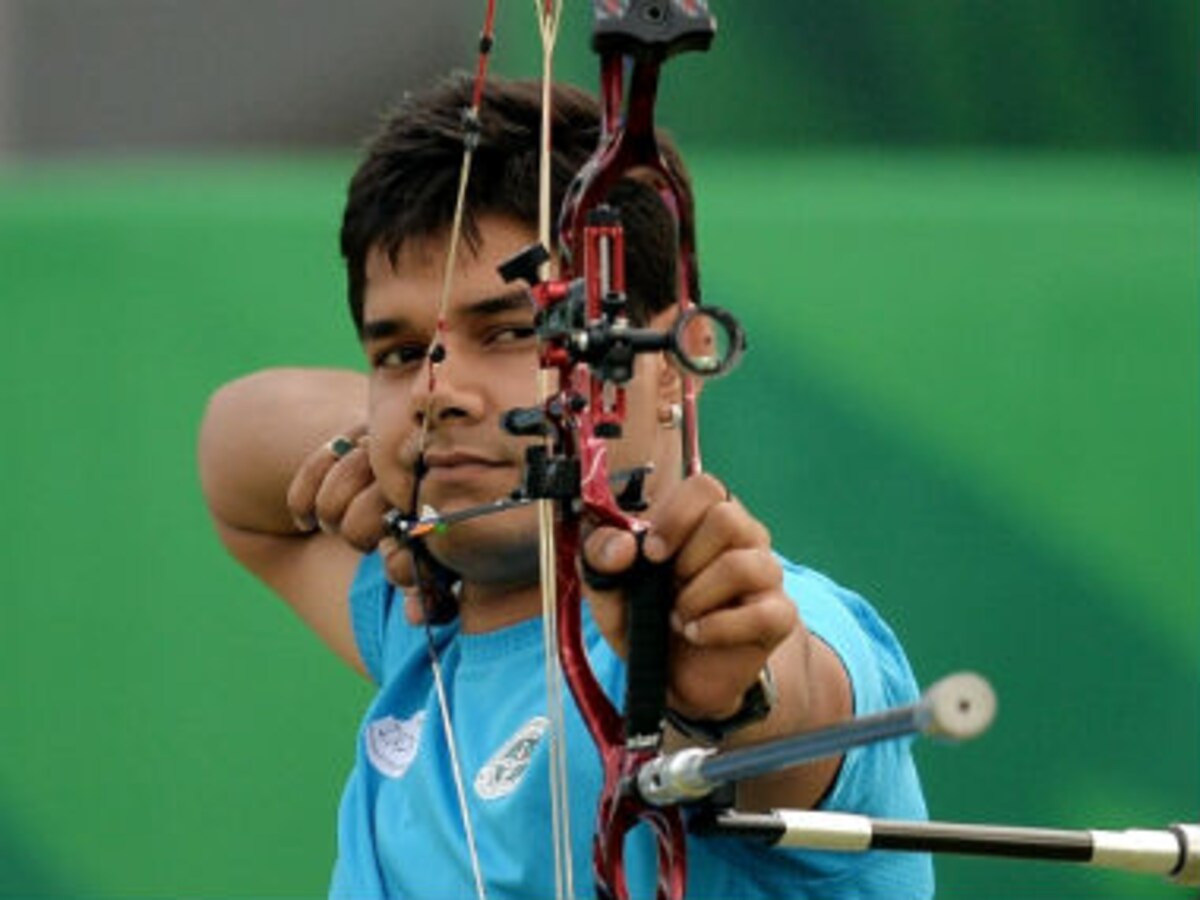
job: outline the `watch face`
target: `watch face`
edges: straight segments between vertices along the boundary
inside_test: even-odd
[[[742,708],[732,717],[739,720],[737,727],[742,727],[762,720],[768,715],[773,707],[777,694],[775,685],[769,669],[764,667],[755,683],[749,688],[744,696]]]

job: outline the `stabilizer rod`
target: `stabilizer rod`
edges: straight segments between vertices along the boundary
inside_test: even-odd
[[[841,754],[854,747],[917,734],[952,740],[963,740],[977,736],[989,727],[997,707],[994,693],[985,678],[973,673],[959,673],[947,676],[930,687],[916,704],[859,717],[822,729],[722,752],[709,748],[690,748],[652,760],[639,770],[636,789],[647,802],[663,805],[702,798],[722,785]]]
[[[744,813],[728,810],[714,810],[694,817],[689,826],[693,832],[710,837],[731,836],[780,846],[847,852],[882,850],[930,852],[1068,862],[1132,872],[1162,875],[1181,885],[1200,886],[1200,824],[1173,824],[1165,829],[1071,830],[937,822],[912,822],[873,819],[855,814],[813,811],[777,810],[766,813]]]

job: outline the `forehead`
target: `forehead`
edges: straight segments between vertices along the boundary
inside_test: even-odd
[[[445,232],[408,239],[393,258],[378,244],[368,254],[365,266],[364,321],[417,317],[434,314],[441,301],[447,263],[448,237]],[[460,240],[447,303],[452,308],[480,299],[513,291],[518,286],[505,284],[497,270],[499,265],[535,240],[534,229],[523,223],[503,217],[483,216],[478,221],[478,242],[473,244]]]
[[[439,234],[430,236],[420,236],[406,240],[398,253],[392,254],[381,244],[373,244],[368,253],[364,267],[368,288],[398,277],[416,277],[433,268],[436,261],[445,261],[447,244],[445,236]]]
[[[483,216],[478,220],[477,241],[472,242],[461,236],[457,247],[454,279],[499,277],[496,270],[500,264],[536,240],[535,230],[530,226],[507,217]],[[381,244],[373,245],[367,256],[365,267],[367,288],[399,278],[417,280],[431,278],[442,279],[448,262],[449,232],[438,232],[427,235],[418,235],[406,239],[398,253],[390,255]]]

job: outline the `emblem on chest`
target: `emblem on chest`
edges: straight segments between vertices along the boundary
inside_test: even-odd
[[[532,719],[523,726],[490,757],[479,770],[474,781],[474,790],[481,799],[491,800],[506,796],[514,791],[523,779],[530,765],[534,752],[548,729],[549,722],[547,718],[539,716]]]
[[[420,739],[425,713],[421,711],[405,721],[388,715],[374,721],[367,726],[365,737],[365,748],[370,762],[382,774],[391,778],[399,778],[403,776],[415,758],[420,744]]]

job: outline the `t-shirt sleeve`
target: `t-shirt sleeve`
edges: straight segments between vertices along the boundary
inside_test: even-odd
[[[920,694],[912,669],[894,632],[865,599],[814,571],[785,561],[785,589],[798,605],[802,619],[811,633],[830,647],[839,658],[850,680],[855,715],[864,715],[916,702]],[[847,752],[835,783],[822,802],[822,808],[910,818],[924,818],[925,807],[910,755],[911,738],[876,743]]]
[[[377,551],[363,556],[350,589],[350,615],[355,640],[362,660],[371,679],[377,684],[382,684],[384,677],[384,658],[385,632],[395,593],[386,578],[381,557]]]
[[[928,854],[872,852],[862,854],[773,847],[737,840],[695,841],[689,882],[706,886],[696,894],[714,897],[738,896],[816,898],[930,898],[934,892],[932,865]],[[896,636],[867,601],[816,572],[779,559],[784,568],[784,585],[811,634],[828,645],[840,659],[851,684],[855,714],[865,714],[913,701],[917,695],[916,682]],[[908,738],[876,743],[847,751],[834,783],[818,808],[892,819],[917,820],[926,818],[926,809]]]

